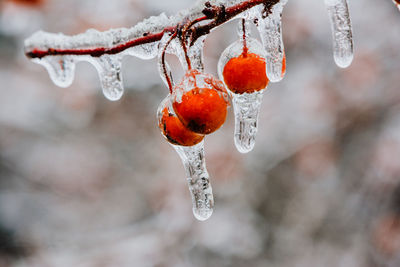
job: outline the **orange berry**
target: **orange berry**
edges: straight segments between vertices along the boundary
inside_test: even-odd
[[[229,90],[237,94],[250,93],[264,89],[268,84],[269,81],[266,75],[266,68],[265,59],[253,53],[247,53],[249,54],[242,53],[240,56],[230,59],[225,66],[223,70],[223,75],[225,83]]]
[[[227,103],[219,94],[216,90],[207,88],[194,88],[182,96],[182,102],[174,102],[173,105],[178,116],[187,128],[194,132],[204,134],[209,134],[215,131],[222,126],[226,119],[227,113]]]
[[[282,65],[282,69],[281,76],[282,78],[285,74],[286,70],[286,57],[284,52],[283,54]]]
[[[204,135],[197,134],[187,129],[181,122],[176,115],[169,112],[168,107],[164,107],[161,117],[159,121],[159,126],[163,134],[171,144],[183,146],[192,146],[199,143],[204,139]]]
[[[190,70],[185,76],[182,82],[174,88],[175,97],[173,103],[173,107],[177,116],[188,129],[199,134],[209,134],[215,131],[222,126],[226,119],[228,103],[228,96],[222,83],[211,76],[210,75],[202,74],[195,70]]]

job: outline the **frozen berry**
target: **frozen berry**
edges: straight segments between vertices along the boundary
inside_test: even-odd
[[[247,54],[243,53],[237,57],[230,59],[225,66],[223,71],[223,75],[225,83],[229,90],[236,94],[251,93],[257,91],[263,90],[267,85],[269,81],[266,75],[266,68],[265,59],[253,53],[249,53]]]
[[[191,146],[195,145],[199,143],[204,139],[204,135],[197,134],[187,129],[173,112],[169,106],[170,101],[167,97],[167,99],[163,101],[160,105],[158,114],[159,120],[159,127],[162,133],[171,144],[183,146]]]
[[[228,96],[222,83],[214,78],[210,75],[202,74],[198,71],[192,70],[187,73],[181,83],[174,88],[174,96],[173,107],[177,116],[188,129],[194,132],[202,134],[209,134],[215,131],[222,126],[226,119],[227,112],[227,108],[229,104],[228,100]]]

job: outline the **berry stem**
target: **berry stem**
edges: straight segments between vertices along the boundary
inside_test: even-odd
[[[167,82],[169,90],[172,95],[173,92],[173,87],[172,82],[168,73],[165,62],[165,57],[166,51],[168,47],[171,42],[177,35],[177,31],[175,31],[170,38],[166,43],[163,48],[162,54],[161,57],[161,62],[165,78]]]
[[[248,51],[248,49],[246,39],[246,30],[245,19],[242,19],[242,26],[243,42],[243,57],[247,57]]]
[[[181,42],[183,49],[186,61],[188,66],[188,70],[190,70],[192,69],[191,64],[191,62],[189,58],[186,43],[186,34],[188,29],[192,23],[190,22],[187,22],[183,28],[182,33]]]
[[[203,17],[198,18],[191,21],[185,24],[182,31],[181,43],[184,51],[186,61],[188,66],[188,70],[191,70],[192,68],[190,59],[188,55],[187,45],[186,43],[187,37],[187,33],[190,28],[195,24],[207,19],[209,18],[207,16],[203,16]]]

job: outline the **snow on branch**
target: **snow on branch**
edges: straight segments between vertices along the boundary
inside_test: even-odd
[[[25,41],[25,53],[30,58],[40,58],[51,55],[88,55],[94,57],[99,57],[106,54],[118,54],[129,48],[160,41],[165,32],[173,32],[177,30],[178,26],[184,24],[186,20],[206,19],[212,21],[207,24],[196,27],[191,30],[191,38],[193,43],[201,36],[207,34],[214,28],[230,20],[239,14],[244,12],[253,7],[263,3],[267,11],[280,0],[229,0],[231,1],[223,0],[205,1],[198,1],[192,9],[182,11],[175,15],[168,17],[163,13],[161,15],[148,18],[131,28],[125,28],[113,29],[103,32],[91,29],[84,33],[72,36],[67,36],[61,33],[56,34],[40,31],[34,34]],[[138,57],[146,58],[156,56],[155,52],[150,55],[143,55]]]

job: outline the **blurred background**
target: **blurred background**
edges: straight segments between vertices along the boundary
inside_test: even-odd
[[[234,147],[232,110],[223,128],[206,139],[206,162],[211,176],[216,205],[213,216],[206,222],[196,221],[192,215],[190,198],[182,165],[178,156],[160,134],[156,120],[156,109],[168,91],[159,77],[155,60],[144,61],[129,57],[123,60],[123,73],[126,92],[121,101],[109,102],[102,96],[96,70],[87,63],[78,63],[74,84],[66,89],[58,88],[51,82],[45,69],[28,61],[23,52],[23,40],[38,30],[76,34],[91,28],[102,30],[120,27],[129,27],[149,16],[165,12],[169,15],[193,5],[194,1],[182,0],[165,1],[151,0],[34,0],[1,0],[0,5],[0,267],[61,267],[190,266],[345,267],[367,267],[400,266],[400,13],[391,1],[373,0],[351,0],[350,5],[355,47],[354,61],[348,69],[339,69],[333,62],[330,27],[323,1],[315,0],[289,1],[283,13],[283,32],[287,58],[287,74],[282,82],[270,85],[265,95],[260,117],[256,148],[250,153],[242,156]],[[219,55],[231,43],[236,40],[236,21],[218,28],[207,38],[205,51],[207,72],[215,74]]]

